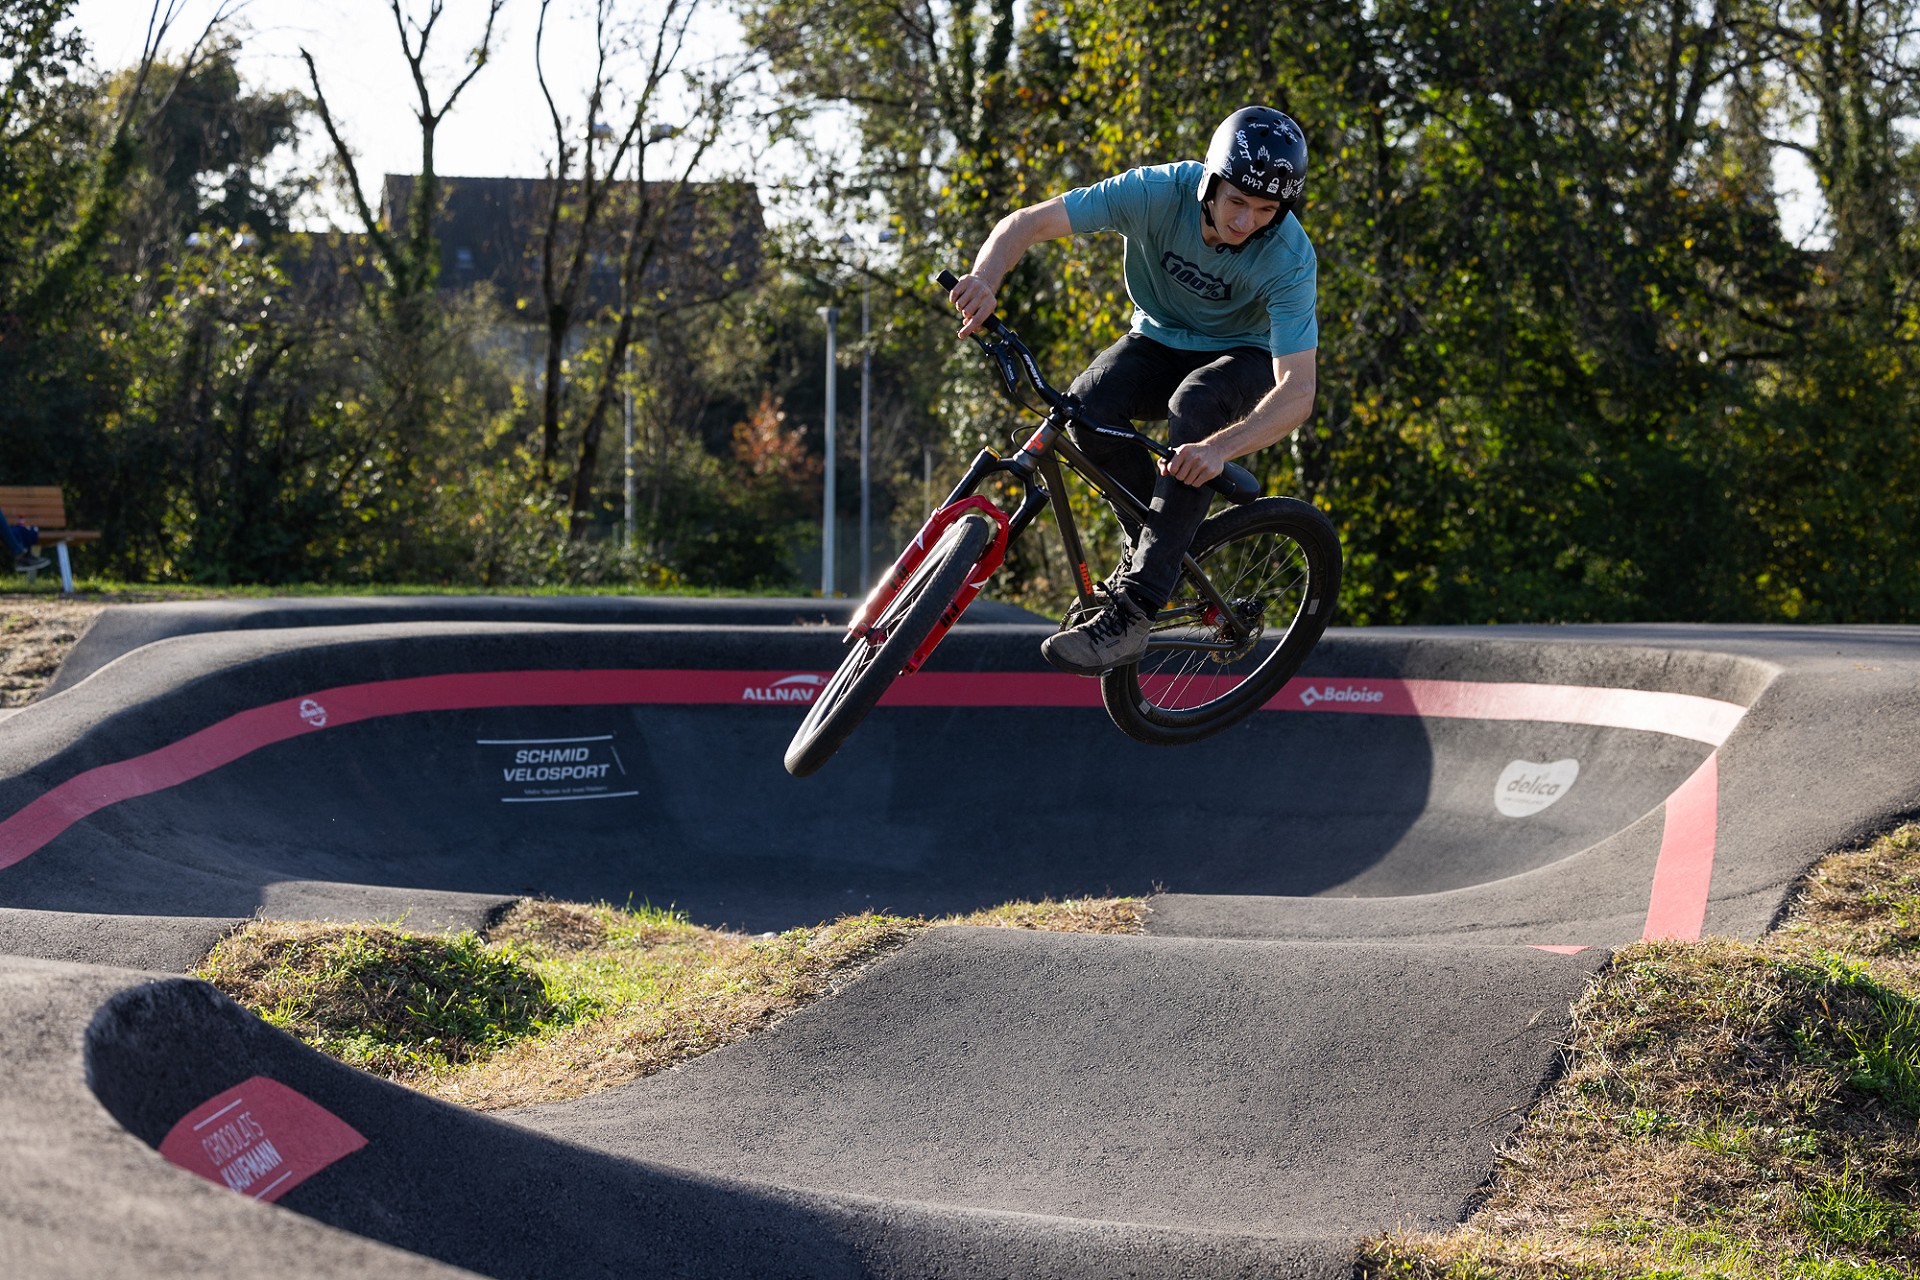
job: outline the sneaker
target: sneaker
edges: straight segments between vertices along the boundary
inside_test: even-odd
[[[14,564],[16,571],[23,572],[35,572],[48,567],[51,562],[44,557],[38,556],[30,552],[22,552],[15,557]]]
[[[1048,637],[1041,645],[1043,656],[1055,667],[1074,674],[1097,676],[1115,668],[1136,663],[1146,652],[1153,619],[1123,592],[1108,592],[1110,603],[1086,621]]]

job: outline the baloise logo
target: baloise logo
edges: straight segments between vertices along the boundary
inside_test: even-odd
[[[1303,706],[1310,707],[1323,702],[1350,703],[1381,703],[1384,699],[1384,691],[1357,688],[1350,685],[1344,688],[1328,685],[1316,688],[1311,685],[1300,693],[1300,701]]]
[[[1164,253],[1161,262],[1163,269],[1176,281],[1199,296],[1210,301],[1221,302],[1229,301],[1231,297],[1229,286],[1225,281],[1204,271],[1198,266],[1169,251]]]

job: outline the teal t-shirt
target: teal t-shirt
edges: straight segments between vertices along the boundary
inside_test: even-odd
[[[1183,350],[1222,350],[1237,346],[1263,346],[1276,357],[1317,348],[1316,286],[1317,257],[1299,221],[1289,214],[1269,234],[1249,242],[1240,252],[1204,243],[1203,218],[1197,195],[1204,168],[1198,161],[1133,169],[1094,185],[1067,192],[1062,201],[1074,232],[1118,231],[1124,238],[1124,274],[1129,295],[1134,304],[1133,331]]]

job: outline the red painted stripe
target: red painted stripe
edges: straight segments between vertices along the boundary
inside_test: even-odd
[[[428,711],[524,706],[693,705],[783,702],[819,673],[724,670],[575,670],[466,673],[408,678],[335,687],[245,711],[143,756],[91,769],[49,790],[0,823],[0,869],[22,861],[75,823],[113,804],[181,784],[264,747],[319,730],[379,717]],[[1475,719],[1547,721],[1649,730],[1715,743],[1723,740],[1745,709],[1690,695],[1588,687],[1411,680],[1295,680],[1267,704],[1267,709]],[[1098,683],[1059,673],[921,673],[895,683],[881,702],[889,706],[1098,707]]]
[[[703,671],[604,670],[493,672],[421,677],[337,687],[238,713],[186,738],[138,757],[89,770],[53,788],[0,823],[0,870],[25,858],[80,820],[112,804],[179,785],[259,749],[318,730],[383,716],[426,711],[518,706],[574,706],[741,702],[749,682],[768,684],[786,674]]]
[[[920,671],[908,679],[897,680],[881,698],[879,706],[1020,707],[1066,707],[1099,708],[1102,704],[1098,681],[1056,672],[1029,673],[1025,672],[971,673]]]
[[[1667,799],[1662,843],[1654,875],[1649,910],[1643,935],[1645,939],[1697,940],[1702,933],[1715,853],[1717,818],[1717,752],[1713,754]]]

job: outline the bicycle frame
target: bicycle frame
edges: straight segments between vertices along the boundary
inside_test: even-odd
[[[1007,457],[982,448],[962,478],[872,590],[848,626],[847,641],[874,639],[874,623],[950,525],[973,511],[989,515],[997,525],[995,539],[932,632],[902,669],[902,675],[917,671],[1005,559],[1008,546],[1025,532],[1042,509],[1051,506],[1074,573],[1079,607],[1095,607],[1094,585],[1060,471],[1061,460],[1132,521],[1144,523],[1151,516],[1147,506],[1082,452],[1067,434],[1072,425],[1136,444],[1165,459],[1173,451],[1132,429],[1102,424],[1084,415],[1076,398],[1055,390],[1045,381],[1029,348],[996,317],[986,325],[993,338],[976,333],[975,340],[995,360],[1008,396],[1018,405],[1018,376],[1022,373],[1051,408],[1017,453]],[[1160,611],[1155,623],[1194,621],[1221,638],[1200,641],[1154,634],[1148,647],[1233,652],[1247,647],[1256,635],[1190,554],[1183,556],[1183,572],[1198,589],[1203,602],[1196,608]],[[1011,516],[976,490],[992,476],[1011,475],[1022,485],[1023,497]],[[1250,474],[1237,467],[1214,486],[1236,501],[1247,501],[1259,491]],[[953,280],[943,273],[940,283],[951,289]]]

